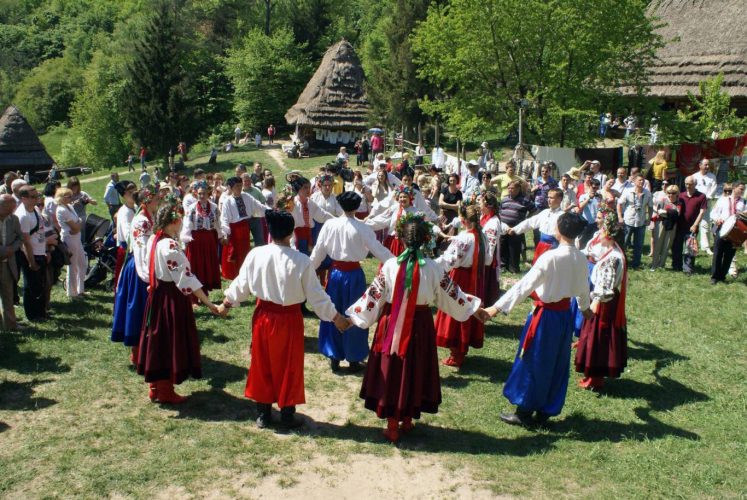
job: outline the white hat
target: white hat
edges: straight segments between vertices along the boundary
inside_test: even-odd
[[[601,165],[600,161],[596,160],[593,160],[589,163],[594,164],[599,164]]]
[[[488,147],[488,145],[487,141],[485,141],[481,143],[481,147]]]
[[[21,179],[15,179],[11,184],[11,191],[15,191],[28,183],[25,180]]]

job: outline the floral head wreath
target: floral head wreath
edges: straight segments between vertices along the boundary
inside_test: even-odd
[[[144,206],[149,204],[156,198],[157,194],[149,188],[142,188],[139,193],[139,198],[141,206]]]
[[[198,180],[200,181],[195,181],[192,185],[192,190],[195,192],[199,190],[200,189],[208,189],[208,185],[206,181],[204,180]]]
[[[184,217],[184,212],[181,200],[178,196],[172,193],[168,193],[163,199],[164,204],[171,206],[172,210],[172,217],[175,219]]]
[[[396,225],[396,231],[398,235],[408,223],[414,222],[425,226],[426,232],[426,239],[423,246],[426,247],[432,239],[433,231],[433,224],[426,220],[424,212],[407,212],[400,217]]]
[[[414,197],[414,191],[411,187],[400,184],[397,188],[397,196],[398,196],[403,193],[408,195],[410,199],[411,203]]]
[[[620,228],[619,222],[617,214],[614,210],[604,206],[599,209],[598,213],[603,217],[602,228],[604,231],[610,238],[615,239],[618,235]]]

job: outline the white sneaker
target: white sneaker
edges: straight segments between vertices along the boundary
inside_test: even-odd
[[[713,256],[713,253],[711,249],[710,248],[706,248],[705,251],[706,254],[710,256]]]

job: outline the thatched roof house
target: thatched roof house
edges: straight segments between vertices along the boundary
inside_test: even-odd
[[[746,0],[653,0],[648,7],[649,16],[657,18],[664,25],[656,30],[667,44],[656,53],[659,60],[650,70],[650,95],[675,102],[686,99],[688,91],[697,94],[699,82],[723,72],[724,76],[723,90],[730,95],[735,106],[747,110],[747,23],[745,19]]]
[[[15,106],[11,105],[5,110],[0,118],[0,172],[15,170],[27,171],[32,172],[51,168],[53,161],[33,129]]]
[[[359,59],[350,43],[344,39],[327,50],[318,68],[301,94],[296,104],[289,109],[284,116],[289,125],[295,125],[303,131],[303,135],[315,137],[317,141],[346,144],[353,141],[352,137],[367,129],[367,121],[369,106],[364,85],[364,72]],[[336,137],[329,141],[332,131]]]

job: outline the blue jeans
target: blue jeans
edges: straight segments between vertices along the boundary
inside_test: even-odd
[[[646,226],[635,227],[626,224],[625,226],[626,236],[631,234],[633,242],[633,253],[632,260],[630,263],[630,268],[639,268],[641,264],[641,259],[644,237],[645,239],[645,234]]]

